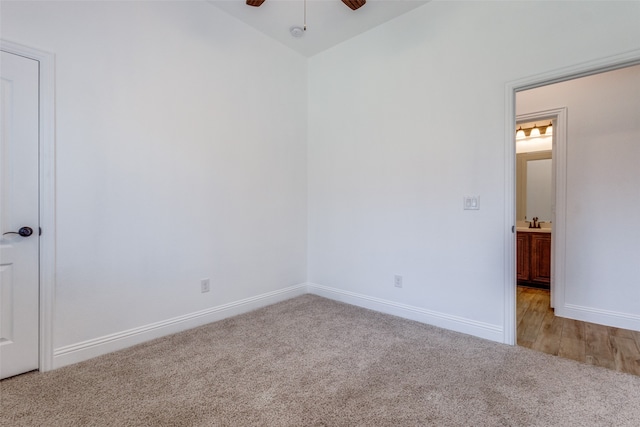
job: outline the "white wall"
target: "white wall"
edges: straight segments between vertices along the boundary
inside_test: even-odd
[[[635,225],[640,209],[640,65],[622,69],[547,86],[518,93],[516,98],[517,114],[525,114],[560,107],[567,107],[568,121],[567,135],[566,190],[566,254],[563,305],[556,307],[556,312],[561,315],[583,320],[640,330],[640,227]]]
[[[248,301],[298,284],[302,293],[306,279],[306,59],[203,2],[108,2],[2,2],[1,38],[54,53],[56,62],[57,284],[55,291],[54,342],[57,366],[170,331],[163,322],[223,306]],[[200,278],[211,278],[211,293],[200,294]]]
[[[505,231],[510,229],[514,219],[505,217],[505,84],[530,76],[640,48],[640,2],[432,2],[309,60],[309,279],[312,291],[351,302],[381,309],[496,340],[503,340],[505,292]],[[463,211],[464,195],[480,195],[480,211]],[[404,276],[403,289],[393,287],[394,273]]]

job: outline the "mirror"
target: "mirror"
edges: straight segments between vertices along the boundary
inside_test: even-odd
[[[516,211],[516,219],[529,221],[534,217],[538,217],[539,221],[544,222],[550,222],[552,219],[553,203],[553,185],[552,152],[548,150],[546,151],[540,151],[524,153],[518,153],[516,156],[516,198],[517,202]]]

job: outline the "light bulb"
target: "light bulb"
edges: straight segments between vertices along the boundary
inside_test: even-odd
[[[533,128],[532,128],[529,136],[532,137],[539,137],[540,135],[540,130],[535,124]]]

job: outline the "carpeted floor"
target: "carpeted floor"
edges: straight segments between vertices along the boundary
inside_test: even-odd
[[[26,374],[0,382],[0,426],[426,426],[640,426],[640,377],[586,365],[518,347],[507,346],[343,304],[311,295],[306,295],[262,309],[51,372]]]

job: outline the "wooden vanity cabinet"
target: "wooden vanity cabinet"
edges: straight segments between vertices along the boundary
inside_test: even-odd
[[[516,249],[517,261],[517,279],[519,284],[530,285],[548,288],[550,284],[551,266],[551,233],[525,232],[517,232],[516,239],[517,245]]]
[[[528,281],[530,276],[530,233],[524,232],[517,232],[516,239],[516,248],[517,270],[517,279],[519,283],[523,281]]]

